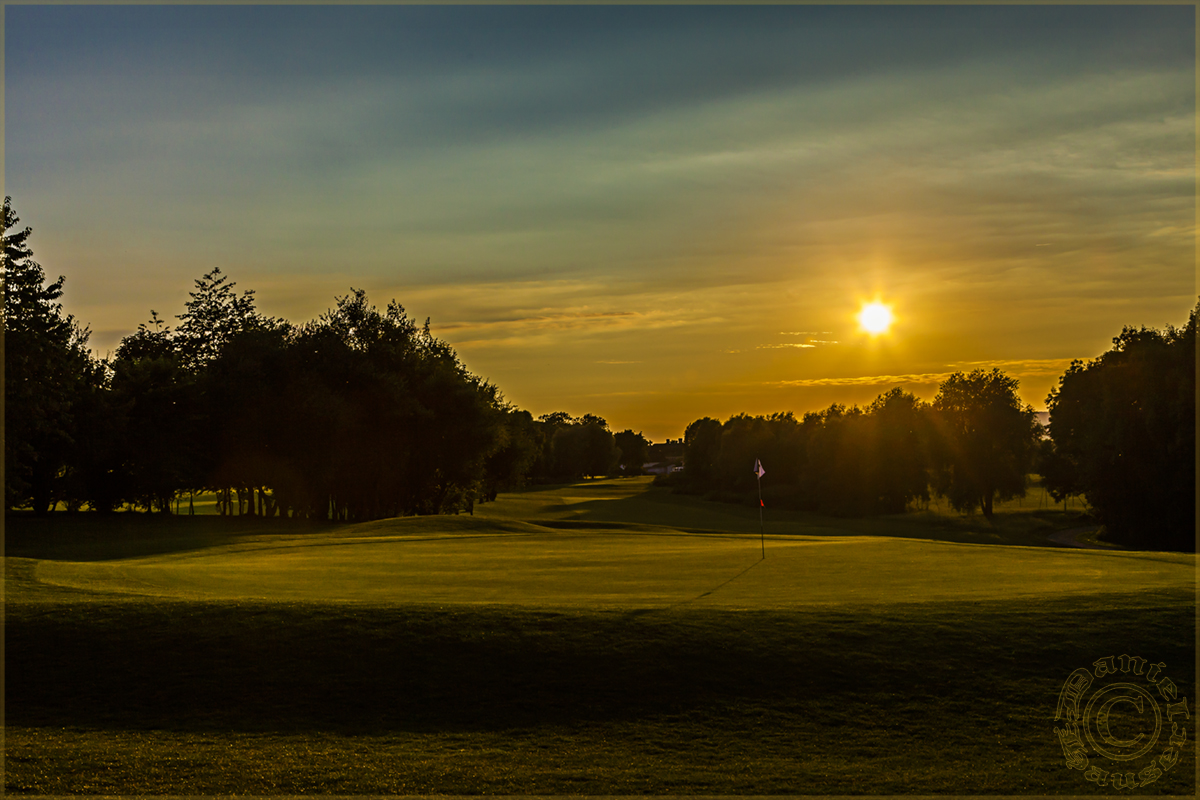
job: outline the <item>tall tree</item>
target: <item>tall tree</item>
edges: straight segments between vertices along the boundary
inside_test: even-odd
[[[502,412],[502,425],[496,451],[486,461],[482,500],[494,501],[500,491],[513,491],[524,486],[541,451],[542,441],[531,414],[527,411],[505,406]]]
[[[872,503],[876,511],[883,513],[901,513],[911,500],[929,500],[929,432],[928,406],[913,395],[897,387],[877,397],[867,409],[871,424]]]
[[[689,492],[703,492],[715,488],[715,479],[716,463],[720,453],[722,426],[719,420],[709,417],[705,417],[689,423],[684,434],[684,459],[683,484]]]
[[[1083,492],[1113,540],[1135,546],[1187,550],[1195,548],[1195,432],[1196,349],[1198,304],[1182,329],[1169,326],[1164,330],[1126,327],[1113,341],[1113,348],[1090,362],[1074,361],[1047,399],[1053,445],[1046,458],[1056,496]]]
[[[941,384],[932,405],[935,430],[935,489],[949,500],[954,508],[966,512],[979,507],[985,516],[992,516],[994,499],[1007,500],[1023,495],[1039,436],[1039,427],[1032,407],[1021,402],[1016,392],[1019,382],[996,369],[953,374]]]
[[[195,290],[189,293],[191,299],[185,303],[185,312],[177,317],[182,321],[175,332],[181,367],[194,372],[217,357],[226,343],[239,332],[259,326],[264,320],[256,310],[253,290],[246,290],[239,296],[233,288],[237,285],[215,267],[195,282]]]
[[[34,260],[28,241],[32,228],[21,228],[9,196],[3,202],[2,273],[4,300],[5,424],[5,509],[30,503],[37,514],[47,513],[54,505],[72,451],[72,405],[82,388],[90,357],[86,347],[89,331],[63,312],[59,301],[65,279],[61,277],[48,285],[42,267]]]

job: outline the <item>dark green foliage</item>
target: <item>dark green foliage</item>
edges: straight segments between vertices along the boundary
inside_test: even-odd
[[[823,412],[806,414],[800,422],[789,412],[763,416],[735,415],[723,424],[708,417],[692,423],[685,433],[685,469],[682,482],[685,491],[707,492],[716,497],[757,501],[755,461],[763,463],[762,494],[768,504],[795,507],[841,516],[902,512],[912,500],[928,499],[928,407],[898,387],[877,398],[867,409],[834,404]]]
[[[46,513],[64,492],[68,463],[72,460],[75,402],[85,387],[84,379],[89,357],[86,347],[89,331],[77,324],[71,315],[63,315],[60,299],[65,278],[48,284],[42,267],[34,261],[28,244],[31,228],[16,229],[19,221],[9,197],[5,197],[3,207],[3,262],[5,391],[5,509],[30,504],[37,513]]]
[[[883,513],[900,513],[914,500],[929,501],[928,479],[929,449],[931,437],[929,407],[913,395],[896,387],[876,399],[868,408],[867,419],[871,421],[872,502],[876,510]]]
[[[257,313],[252,292],[234,293],[235,284],[215,269],[200,279],[174,331],[156,315],[120,343],[112,363],[90,361],[81,348],[86,336],[57,306],[62,280],[45,288],[41,268],[28,259],[27,230],[5,237],[6,323],[10,353],[8,504],[29,505],[44,513],[60,498],[73,510],[85,504],[102,512],[127,504],[170,513],[185,493],[206,490],[219,493],[221,513],[360,521],[398,515],[471,511],[475,502],[523,484],[541,442],[531,416],[505,404],[497,387],[469,373],[446,343],[414,323],[394,301],[383,312],[369,304],[361,289],[337,300],[336,308],[301,328]],[[604,475],[613,459],[612,437],[601,419],[580,422],[582,467]],[[6,204],[8,228],[17,221]]]
[[[260,316],[255,307],[252,290],[245,290],[240,297],[234,290],[235,284],[216,267],[195,282],[195,291],[188,293],[191,299],[185,303],[185,312],[177,317],[182,321],[175,332],[174,341],[181,364],[190,371],[198,371],[221,354],[225,345],[235,336],[243,331],[272,326],[273,321]]]
[[[976,370],[968,374],[956,373],[942,383],[933,404],[935,489],[957,509],[970,512],[979,507],[986,517],[992,515],[994,499],[1008,500],[1024,494],[1026,477],[1032,465],[1040,432],[1032,407],[1021,403],[1016,392],[1018,381],[995,369],[990,372]]]
[[[685,430],[684,439],[684,460],[685,468],[681,480],[684,488],[697,492],[704,491],[713,486],[715,478],[715,463],[720,452],[722,424],[717,420],[707,416],[691,423]]]
[[[76,510],[86,503],[91,509],[104,513],[112,511],[124,501],[130,481],[123,453],[126,447],[127,409],[112,391],[112,368],[107,362],[88,360],[82,379],[82,386],[73,406],[74,440],[73,457],[66,473],[64,497],[70,510]]]
[[[481,500],[494,502],[499,492],[516,490],[526,485],[527,479],[541,451],[541,438],[531,414],[527,411],[506,407],[502,411],[496,449],[486,460],[483,492]]]
[[[1075,361],[1047,400],[1053,444],[1046,455],[1049,475],[1047,482],[1057,497],[1083,493],[1113,540],[1133,546],[1190,550],[1195,548],[1195,407],[1197,306],[1182,329],[1169,326],[1164,330],[1126,327],[1113,341],[1114,348],[1088,363]]]
[[[506,409],[496,387],[468,373],[450,347],[411,320],[394,301],[382,312],[369,304],[363,291],[339,298],[335,309],[301,328],[261,326],[235,335],[210,366],[212,404],[224,424],[215,484],[240,487],[252,503],[255,489],[264,513],[358,521],[407,514],[468,511],[486,490],[487,459],[515,440],[506,436]],[[518,441],[510,469],[526,458]],[[261,497],[264,486],[273,490],[268,500]],[[511,481],[513,475],[492,474]]]
[[[114,362],[110,409],[120,409],[120,418],[112,421],[113,427],[122,433],[116,448],[121,472],[126,481],[122,499],[152,510],[167,513],[171,511],[175,494],[183,487],[193,486],[195,450],[201,432],[197,423],[195,380],[180,367],[176,358],[170,355],[153,358],[129,358],[120,347]]]
[[[842,516],[901,513],[915,500],[928,500],[929,428],[929,408],[913,395],[897,387],[878,397],[866,410],[855,407],[848,409],[836,404],[820,414],[806,415],[809,469],[805,473],[804,494],[806,507],[827,514]]]
[[[629,428],[614,435],[614,442],[621,452],[618,468],[619,475],[638,475],[642,473],[642,467],[645,462],[650,442],[643,436],[641,432],[635,433]]]
[[[610,474],[620,459],[621,451],[616,447],[613,436],[604,421],[586,417],[575,424],[562,426],[555,430],[551,442],[555,477],[562,479],[603,476]]]
[[[566,481],[612,474],[620,461],[622,452],[617,446],[605,419],[589,413],[577,419],[564,411],[541,415],[536,424],[541,437],[541,452],[533,468],[533,474],[543,481]]]

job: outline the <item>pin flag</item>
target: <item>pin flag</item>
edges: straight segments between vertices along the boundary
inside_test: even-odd
[[[758,479],[760,506],[760,546],[762,550],[762,555],[765,559],[765,542],[763,528],[763,509],[764,505],[761,494],[761,479],[765,472],[759,459],[756,459],[754,471]]]

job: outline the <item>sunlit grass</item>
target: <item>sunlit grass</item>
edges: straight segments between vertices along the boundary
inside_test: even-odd
[[[1106,654],[1135,653],[1163,661],[1180,687],[1194,685],[1194,555],[1091,551],[1044,546],[1046,533],[1077,521],[1059,510],[1018,505],[988,520],[932,510],[894,517],[848,520],[769,510],[765,559],[760,558],[756,510],[650,489],[646,480],[613,480],[534,489],[476,507],[476,514],[340,525],[208,516],[176,519],[130,514],[10,519],[6,565],[6,789],[9,793],[208,794],[539,794],[1082,794],[1093,787],[1064,764],[1052,727],[1058,691],[1069,672]],[[1153,793],[1192,794],[1190,761],[1152,787]]]

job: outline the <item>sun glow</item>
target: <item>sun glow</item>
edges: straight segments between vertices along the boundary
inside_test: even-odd
[[[863,329],[872,334],[881,334],[887,332],[893,321],[893,315],[890,307],[880,302],[876,301],[864,305],[858,316],[858,321]]]

